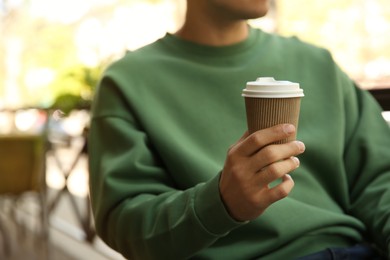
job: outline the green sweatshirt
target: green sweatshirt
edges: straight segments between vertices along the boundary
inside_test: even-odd
[[[363,241],[373,242],[388,256],[390,243],[390,130],[380,114],[380,108],[368,93],[355,87],[354,83],[337,67],[327,51],[304,43],[295,38],[284,38],[251,28],[249,38],[235,45],[220,47],[203,46],[179,39],[170,34],[150,45],[126,55],[107,69],[98,88],[94,102],[89,143],[90,159],[90,189],[93,210],[98,234],[110,246],[130,259],[291,259],[330,247],[350,246]],[[300,156],[301,165],[292,175],[296,185],[288,197],[270,206],[263,214],[253,221],[241,223],[231,218],[220,199],[219,178],[229,147],[239,139],[246,130],[245,104],[241,92],[247,82],[262,76],[298,82],[304,90],[297,138],[306,144],[306,152]]]

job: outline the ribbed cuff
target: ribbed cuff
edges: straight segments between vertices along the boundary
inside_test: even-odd
[[[221,199],[219,188],[219,184],[220,174],[219,174],[206,183],[197,187],[197,190],[195,195],[194,204],[195,211],[198,218],[205,228],[207,230],[211,233],[217,236],[221,236],[225,235],[234,229],[249,222],[239,222],[233,219],[229,214],[226,209],[224,204]]]

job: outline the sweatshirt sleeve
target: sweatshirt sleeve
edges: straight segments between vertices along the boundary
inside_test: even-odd
[[[219,195],[219,177],[218,173],[206,183],[202,183],[187,189],[180,190],[155,151],[151,142],[131,111],[131,105],[126,100],[118,87],[119,82],[106,75],[101,82],[94,101],[93,115],[89,140],[90,193],[97,232],[100,237],[111,247],[119,252],[127,258],[136,259],[184,259],[209,246],[219,238],[226,235],[233,229],[243,224],[234,221],[226,211]]]
[[[342,74],[342,80],[345,87],[346,85],[345,100],[345,112],[347,133],[346,146],[344,158],[346,170],[350,187],[350,207],[349,212],[361,220],[366,224],[367,230],[366,238],[379,246],[383,253],[390,257],[390,128],[381,115],[381,108],[369,93],[354,86],[352,82],[348,80]]]

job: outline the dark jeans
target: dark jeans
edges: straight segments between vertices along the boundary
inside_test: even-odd
[[[380,256],[378,252],[368,245],[360,244],[355,246],[346,248],[329,248],[325,250],[312,254],[302,257],[296,260],[381,260],[387,258]]]

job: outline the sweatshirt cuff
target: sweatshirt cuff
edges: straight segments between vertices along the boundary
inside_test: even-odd
[[[248,222],[239,222],[233,219],[227,211],[223,202],[221,198],[219,188],[219,184],[220,174],[219,174],[209,181],[197,187],[198,188],[195,194],[194,204],[195,212],[199,220],[203,225],[206,230],[215,235],[220,236],[226,235],[228,233],[232,230],[238,227],[247,223]]]

